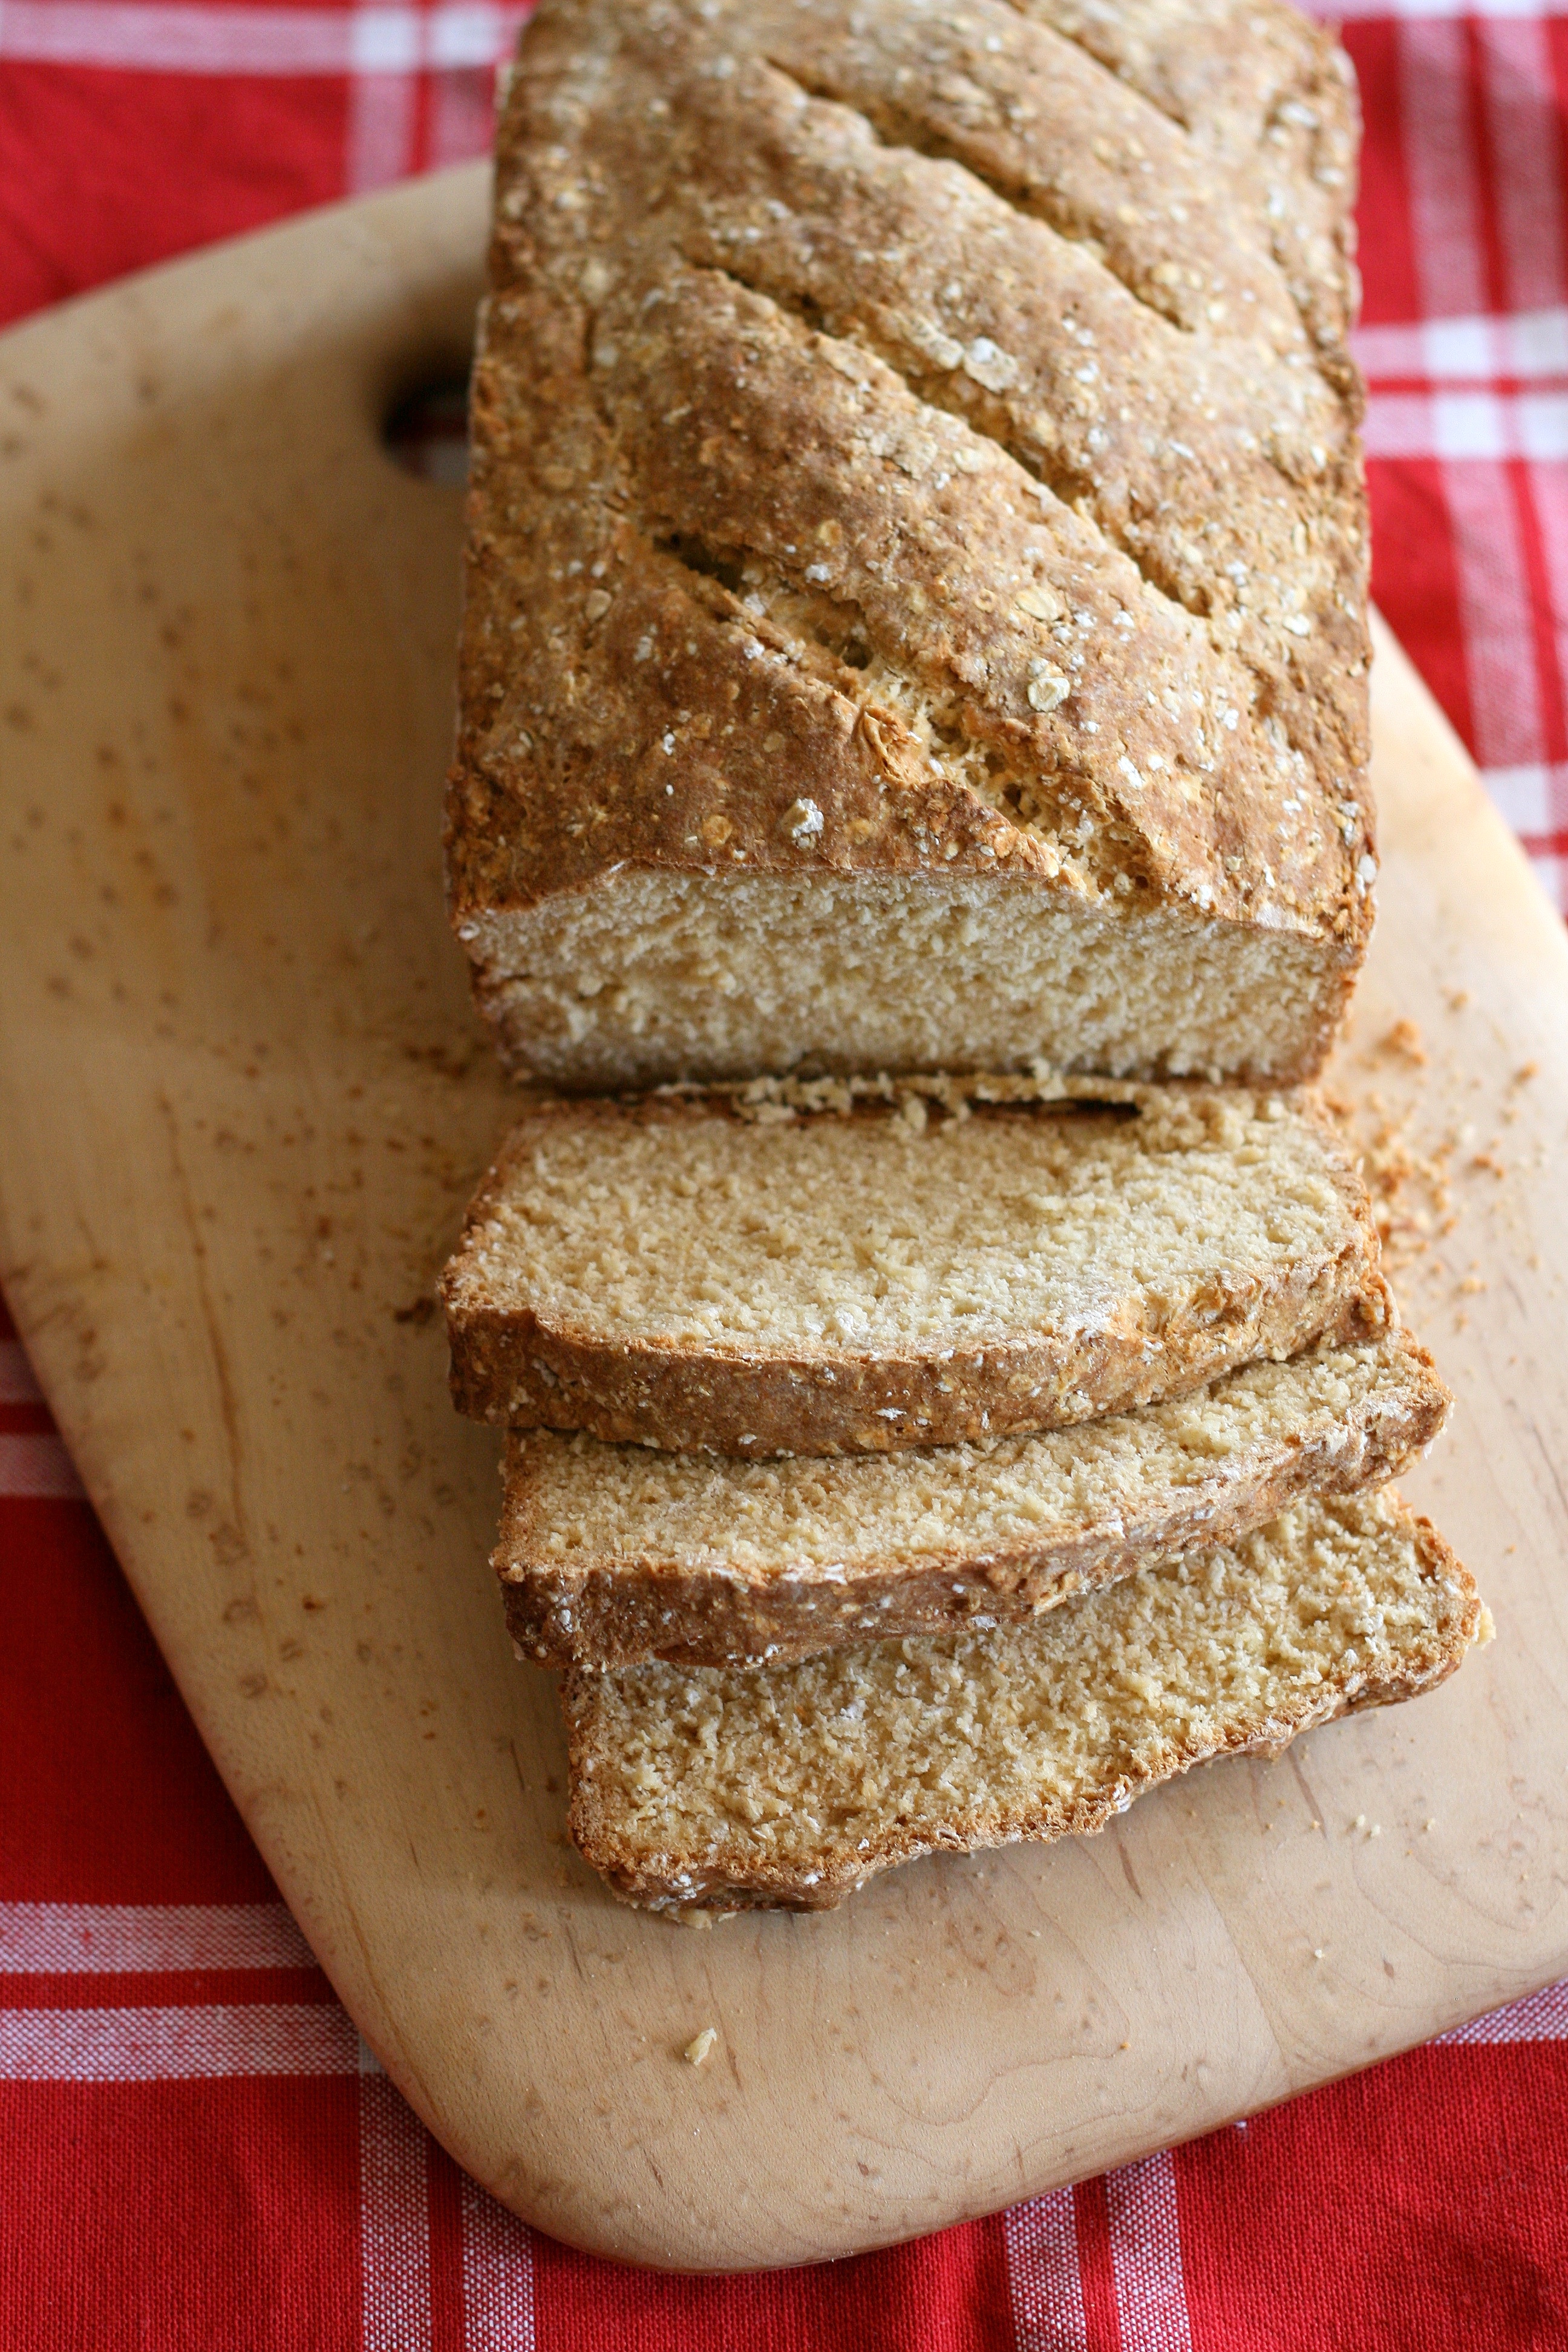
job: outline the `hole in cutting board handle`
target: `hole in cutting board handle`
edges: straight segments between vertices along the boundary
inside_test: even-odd
[[[468,477],[468,375],[449,366],[425,382],[400,392],[383,420],[382,443],[395,464],[419,479],[442,488],[462,488]]]

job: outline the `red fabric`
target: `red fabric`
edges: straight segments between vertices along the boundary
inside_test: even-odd
[[[797,2352],[1301,2352],[1568,2346],[1568,1987],[1240,2128],[910,2247],[818,2270],[728,2282],[626,2273],[531,2234],[464,2182],[363,2053],[250,1847],[83,1502],[0,1311],[0,2352],[342,2352],[717,2345]],[[1568,903],[1568,301],[1563,174],[1568,24],[1555,17],[1420,16],[1415,9],[1349,25],[1369,121],[1362,212],[1377,595],[1468,741],[1559,904]],[[491,68],[516,31],[517,7],[399,0],[339,9],[299,0],[0,0],[0,320],[14,317],[197,244],[479,149],[486,135]]]

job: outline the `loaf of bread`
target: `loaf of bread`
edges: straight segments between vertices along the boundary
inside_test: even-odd
[[[671,1098],[542,1105],[522,1118],[478,1196],[444,1284],[457,1402],[478,1418],[737,1456],[878,1451],[1052,1428],[1194,1388],[1240,1362],[1294,1355],[1321,1337],[1373,1337],[1392,1317],[1364,1187],[1341,1142],[1312,1099],[1182,1087],[1126,1090],[1126,1101],[986,1103],[956,1087],[941,1111],[912,1093],[892,1107],[840,1087],[847,1109],[796,1112],[777,1099]]]
[[[1293,1082],[1319,1068],[1366,945],[1374,868],[1366,764],[1365,528],[1348,327],[1355,101],[1332,41],[1272,0],[1143,0],[1101,11],[1068,0],[542,0],[524,35],[500,127],[492,279],[476,364],[460,736],[448,801],[449,908],[503,1053],[516,1069],[574,1089],[772,1071],[1023,1067]]]
[[[623,1897],[654,1908],[830,1907],[877,1871],[939,1849],[966,1849],[1092,1832],[1155,1784],[1214,1757],[1278,1749],[1304,1730],[1348,1709],[1411,1696],[1445,1678],[1487,1624],[1473,1582],[1439,1536],[1388,1491],[1380,1496],[1300,1503],[1263,1532],[1156,1564],[1021,1626],[834,1650],[792,1664],[689,1666],[656,1663],[611,1673],[579,1668],[565,1682],[573,1838]]]
[[[1387,1484],[1437,1436],[1450,1401],[1424,1348],[1402,1331],[1376,1344],[1348,1349],[1326,1343],[1287,1363],[1249,1365],[1185,1397],[1045,1434],[829,1461],[798,1457],[753,1463],[605,1444],[590,1437],[519,1431],[509,1437],[497,1570],[519,1653],[549,1665],[622,1666],[656,1657],[689,1664],[804,1656],[832,1646],[1017,1622],[1179,1549],[1243,1537],[1307,1494],[1347,1494]]]

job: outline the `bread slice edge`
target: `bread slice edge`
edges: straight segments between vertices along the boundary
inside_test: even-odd
[[[901,1558],[887,1550],[855,1550],[856,1488],[883,1475],[886,1465],[854,1458],[819,1465],[818,1487],[845,1496],[845,1550],[829,1570],[804,1560],[795,1571],[711,1560],[685,1561],[651,1550],[563,1559],[552,1553],[548,1487],[552,1452],[572,1442],[552,1434],[511,1432],[507,1445],[501,1531],[490,1562],[500,1579],[509,1630],[520,1654],[545,1666],[624,1667],[652,1658],[692,1664],[800,1657],[860,1641],[971,1631],[1029,1619],[1135,1570],[1152,1557],[1249,1534],[1308,1493],[1346,1496],[1389,1484],[1440,1434],[1452,1402],[1426,1348],[1403,1328],[1380,1341],[1375,1354],[1392,1381],[1358,1398],[1345,1420],[1283,1430],[1240,1462],[1227,1454],[1199,1479],[1152,1490],[1144,1507],[979,1548],[961,1543]],[[1131,1433],[1140,1421],[1168,1417],[1163,1404],[1113,1417]],[[1220,1398],[1246,1371],[1228,1373],[1199,1393]],[[1316,1357],[1335,1352],[1329,1342],[1300,1358],[1305,1389]],[[721,1479],[731,1465],[714,1460],[710,1475]],[[580,1439],[592,1466],[598,1442]],[[897,1457],[917,1469],[921,1454]]]
[[[1257,1719],[1233,1722],[1205,1742],[1176,1744],[1152,1770],[1109,1759],[1096,1788],[1066,1806],[1024,1805],[1007,1813],[956,1818],[940,1833],[894,1821],[861,1847],[824,1841],[809,1871],[777,1866],[731,1843],[731,1851],[683,1859],[672,1853],[646,1856],[616,1830],[595,1788],[596,1673],[578,1668],[562,1685],[570,1772],[569,1832],[579,1852],[619,1898],[637,1907],[674,1914],[776,1907],[801,1910],[832,1909],[881,1871],[942,1850],[965,1852],[1095,1833],[1144,1793],[1201,1764],[1244,1753],[1275,1757],[1303,1733],[1347,1713],[1404,1701],[1433,1689],[1455,1672],[1472,1645],[1490,1639],[1491,1623],[1473,1579],[1429,1519],[1413,1514],[1392,1487],[1384,1495],[1396,1528],[1413,1539],[1434,1607],[1421,1637],[1367,1673],[1343,1660],[1331,1687]]]
[[[1329,1109],[1310,1089],[1289,1102],[1315,1133],[1349,1228],[1338,1250],[1282,1266],[1273,1276],[1216,1286],[1219,1295],[1170,1318],[1153,1349],[1139,1328],[1029,1333],[929,1354],[733,1346],[722,1348],[597,1332],[530,1306],[489,1303],[479,1273],[487,1226],[542,1118],[678,1118],[700,1103],[554,1103],[539,1106],[508,1138],[471,1204],[461,1240],[442,1277],[454,1403],[466,1416],[513,1427],[582,1430],[604,1441],[758,1458],[778,1454],[829,1455],[951,1444],[1063,1426],[1195,1389],[1229,1369],[1261,1359],[1286,1360],[1323,1337],[1349,1344],[1374,1338],[1398,1319],[1380,1269],[1380,1246],[1364,1183]],[[1140,1088],[1117,1090],[1136,1102]]]

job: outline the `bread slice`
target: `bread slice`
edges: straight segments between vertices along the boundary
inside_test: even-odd
[[[656,1657],[685,1663],[799,1656],[867,1639],[986,1629],[1023,1620],[1192,1543],[1238,1538],[1308,1492],[1344,1494],[1386,1484],[1437,1435],[1451,1402],[1425,1349],[1403,1331],[1358,1349],[1327,1343],[1287,1363],[1249,1365],[1186,1397],[1044,1434],[826,1462],[799,1456],[757,1463],[606,1445],[590,1437],[514,1432],[508,1442],[501,1537],[492,1562],[501,1579],[509,1627],[522,1654],[549,1665],[623,1666]]]
[[[934,1118],[918,1094],[895,1108],[837,1089],[849,1108],[796,1113],[780,1100],[685,1099],[548,1104],[521,1119],[477,1198],[444,1282],[456,1402],[467,1413],[515,1425],[583,1429],[601,1438],[742,1455],[882,1451],[1058,1426],[1194,1388],[1238,1362],[1294,1355],[1321,1336],[1370,1338],[1391,1320],[1366,1195],[1346,1152],[1314,1102],[1201,1088],[1132,1089],[1120,1103],[984,1102],[973,1079]]]
[[[1022,1626],[836,1650],[792,1664],[684,1667],[658,1662],[607,1674],[579,1668],[564,1684],[574,1843],[621,1896],[653,1908],[829,1907],[882,1868],[930,1853],[1094,1832],[1146,1790],[1212,1757],[1278,1749],[1304,1730],[1346,1710],[1405,1698],[1443,1680],[1486,1626],[1474,1582],[1440,1537],[1388,1490],[1377,1496],[1300,1502],[1264,1531],[1155,1565]]]
[[[1319,1067],[1366,944],[1374,864],[1366,771],[1365,536],[1355,373],[1347,354],[1354,90],[1333,42],[1274,1],[1168,0],[1110,9],[944,0],[543,0],[525,31],[499,131],[492,273],[474,381],[467,602],[447,839],[451,914],[504,1053],[520,1071],[582,1089],[785,1070],[1026,1066],[1295,1081]]]

